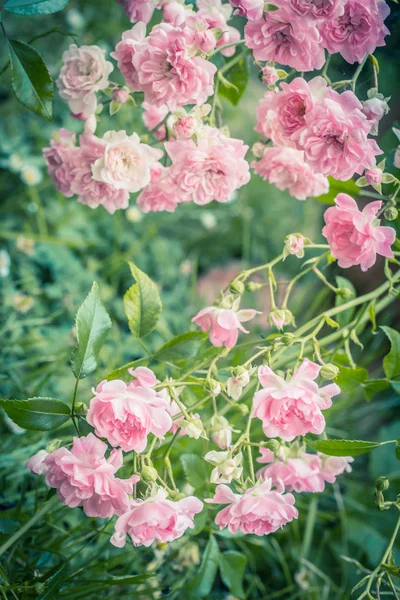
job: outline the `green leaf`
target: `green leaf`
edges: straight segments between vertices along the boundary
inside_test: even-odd
[[[136,282],[125,294],[123,299],[125,313],[128,319],[129,328],[135,337],[142,338],[154,330],[161,314],[162,305],[157,286],[147,275],[131,262],[129,262],[131,272]]]
[[[239,102],[246,88],[249,78],[247,62],[246,58],[241,58],[239,62],[226,72],[224,72],[223,77],[226,80],[228,85],[224,84],[224,81],[221,82],[218,91],[219,95],[229,100],[235,107]]]
[[[71,359],[71,365],[73,373],[77,379],[82,379],[94,371],[98,367],[99,352],[112,325],[110,318],[100,299],[98,284],[94,282],[91,290],[77,312],[76,320],[76,324],[78,344],[73,353]]]
[[[219,554],[218,544],[213,536],[211,536],[208,542],[203,555],[200,567],[198,572],[189,584],[189,589],[198,597],[203,597],[208,595],[212,588],[218,570]],[[191,595],[186,597],[194,598]]]
[[[208,480],[207,475],[207,471],[206,466],[203,460],[198,456],[194,454],[183,454],[180,458],[181,462],[187,482],[195,488],[199,488],[204,487]]]
[[[367,453],[382,445],[376,442],[353,440],[313,440],[306,438],[306,443],[315,450],[330,456],[356,456]]]
[[[354,368],[346,367],[340,367],[340,372],[335,382],[340,388],[342,392],[350,393],[356,390],[361,384],[367,380],[368,376],[368,372],[365,368],[359,367]]]
[[[25,43],[15,40],[8,40],[8,46],[11,69],[11,74],[12,88],[18,100],[27,108],[35,112],[48,120],[52,120],[52,104],[54,87],[52,79],[44,61],[38,52],[31,46]]]
[[[329,183],[330,184],[329,191],[325,194],[318,197],[317,200],[322,203],[327,204],[334,204],[334,198],[340,193],[345,193],[349,195],[354,198],[356,198],[361,194],[360,189],[352,179],[345,181],[338,181],[331,177],[328,177]]]
[[[400,333],[393,329],[387,326],[381,326],[381,328],[389,339],[391,343],[391,348],[390,352],[386,355],[383,361],[383,368],[386,375],[388,379],[392,379],[400,375]]]
[[[239,598],[243,598],[245,595],[243,588],[243,577],[247,562],[247,559],[245,555],[236,551],[228,551],[220,554],[219,561],[219,567],[222,581],[233,595]]]
[[[385,379],[378,379],[374,380],[366,381],[362,383],[364,390],[365,400],[369,401],[378,393],[386,390],[389,386],[389,382]]]
[[[9,0],[2,6],[7,11],[21,15],[42,15],[55,13],[64,9],[70,1],[68,0]]]
[[[337,307],[343,305],[351,300],[356,297],[356,292],[353,284],[346,278],[341,276],[336,276],[336,283],[337,287],[343,289],[347,290],[348,297],[346,298],[339,294],[336,295],[335,300],[335,306]],[[342,328],[350,322],[353,316],[355,308],[352,307],[336,315],[336,319],[340,326]]]
[[[70,409],[68,405],[58,399],[37,397],[25,400],[0,399],[0,407],[3,408],[12,421],[24,429],[41,431],[55,429],[67,421],[70,417]]]
[[[155,353],[154,357],[160,361],[174,362],[195,357],[201,345],[207,338],[207,334],[197,331],[192,332],[188,332],[180,335],[174,338],[165,344]]]

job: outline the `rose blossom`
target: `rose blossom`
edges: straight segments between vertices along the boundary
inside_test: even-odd
[[[323,23],[320,29],[324,44],[329,53],[333,54],[339,51],[347,62],[352,63],[357,62],[361,63],[367,54],[372,54],[376,48],[385,45],[384,37],[390,33],[385,25],[384,21],[391,11],[384,0],[347,0],[344,7],[344,13],[330,21]]]
[[[244,16],[248,21],[261,19],[263,14],[264,4],[264,0],[230,0],[230,4],[236,9],[234,13],[236,15]]]
[[[201,17],[208,25],[212,29],[221,30],[222,34],[216,46],[220,47],[240,41],[241,36],[239,31],[235,28],[226,24],[232,14],[232,7],[228,4],[222,4],[221,0],[196,0],[196,4],[198,8],[197,17]],[[221,50],[221,54],[226,57],[233,56],[236,50],[235,45]]]
[[[172,423],[171,417],[168,411],[169,403],[167,398],[149,387],[138,386],[135,382],[127,384],[120,380],[102,381],[93,392],[95,396],[91,399],[87,418],[88,423],[94,427],[96,435],[106,438],[113,447],[120,447],[126,452],[133,450],[140,452],[145,450],[147,443],[147,436],[151,433],[161,439],[171,429]]]
[[[320,458],[322,467],[321,473],[325,481],[334,484],[337,476],[342,474],[345,472],[351,472],[352,470],[350,463],[354,462],[354,457],[344,457],[328,456],[318,452],[318,457]]]
[[[60,96],[67,101],[70,109],[72,113],[82,118],[86,118],[95,112],[97,104],[96,95],[97,91],[104,89],[108,86],[108,77],[113,69],[113,64],[105,60],[105,52],[97,46],[84,46],[78,47],[72,43],[63,55],[63,65],[57,80]]]
[[[302,17],[326,21],[337,17],[343,14],[345,0],[289,0],[289,6],[293,11]]]
[[[165,118],[169,112],[168,108],[165,104],[158,107],[150,104],[147,102],[143,102],[142,105],[143,110],[142,117],[145,127],[150,131],[155,129]],[[159,140],[165,139],[166,135],[166,126],[162,125],[154,132],[154,136]]]
[[[309,71],[322,68],[325,61],[325,55],[320,34],[313,21],[300,18],[287,8],[281,8],[277,11],[267,12],[264,18],[248,22],[245,27],[245,45],[252,50],[255,60],[276,62],[283,65],[287,65],[299,71]]]
[[[347,180],[357,173],[361,173],[366,168],[372,167],[375,163],[375,156],[382,153],[375,141],[367,137],[372,125],[361,111],[362,105],[352,91],[346,91],[340,94],[330,89],[324,99],[316,103],[313,109],[305,115],[305,126],[294,133],[292,139],[304,153],[305,159],[315,171],[340,180]]]
[[[380,225],[376,217],[377,213],[382,205],[381,201],[373,202],[366,205],[364,209],[360,211],[354,199],[348,195],[341,193],[335,199],[336,206],[332,206],[325,211],[324,218],[326,224],[322,231],[329,243],[332,256],[338,259],[338,265],[342,268],[347,268],[356,265],[360,265],[363,272],[375,264],[377,254],[390,258],[394,257],[391,247],[395,240],[396,234],[393,228]]]
[[[110,54],[118,63],[118,68],[125,80],[127,86],[131,88],[134,91],[140,91],[141,89],[138,78],[138,74],[133,65],[133,58],[140,48],[144,47],[146,44],[146,27],[144,22],[139,22],[130,29],[122,34],[122,40],[117,45],[114,52]]]
[[[243,367],[237,367],[232,370],[232,376],[227,380],[226,384],[227,392],[228,396],[235,400],[237,400],[242,396],[243,388],[247,386],[250,381],[250,374],[254,371],[252,370],[250,371]]]
[[[82,506],[86,516],[108,518],[115,514],[122,515],[128,508],[129,503],[128,494],[132,494],[133,486],[140,478],[135,475],[126,480],[115,478],[114,474],[123,464],[122,451],[113,449],[108,459],[105,458],[106,444],[90,433],[85,437],[74,437],[71,450],[62,447],[48,454],[43,450],[28,461],[27,467],[37,473],[46,475],[46,484],[57,489],[57,494],[61,501],[71,508]]]
[[[104,134],[102,139],[104,143],[104,153],[94,163],[92,167],[93,178],[97,181],[112,185],[114,188],[127,191],[133,193],[138,191],[147,185],[150,181],[150,169],[151,165],[161,158],[164,153],[160,150],[141,143],[138,135],[134,133],[129,137],[125,131],[109,131]]]
[[[299,258],[303,258],[304,254],[305,239],[302,234],[290,234],[285,238],[284,253],[285,259],[288,254],[293,255]]]
[[[377,167],[373,167],[375,168],[370,169],[365,172],[365,176],[366,180],[369,185],[374,185],[382,183],[382,179],[383,173],[381,169]]]
[[[291,441],[297,436],[303,436],[307,433],[321,434],[325,427],[325,420],[321,411],[330,407],[332,403],[331,398],[340,393],[340,388],[335,384],[330,384],[320,388],[314,380],[318,377],[321,367],[305,358],[288,382],[279,376],[266,366],[260,366],[258,373],[259,380],[263,388],[254,395],[253,402],[253,418],[259,418],[262,422],[262,426],[265,436],[272,438],[279,437],[285,441]]]
[[[151,166],[151,178],[150,182],[141,192],[137,199],[137,204],[141,211],[145,213],[163,211],[174,212],[179,203],[187,202],[189,199],[188,195],[183,192],[176,184],[171,176],[171,171],[170,167],[163,167],[159,162]]]
[[[211,436],[213,441],[220,449],[225,450],[231,446],[232,440],[232,431],[233,429],[230,425],[228,421],[224,416],[220,415],[213,415],[211,422]]]
[[[172,161],[171,175],[175,183],[198,205],[204,205],[214,200],[221,202],[226,202],[230,200],[234,191],[248,182],[250,178],[248,162],[244,158],[248,148],[241,140],[226,137],[217,129],[206,126],[203,131],[202,136],[198,136],[197,143],[191,139],[181,139],[165,142],[165,148]]]
[[[58,192],[62,193],[66,197],[70,197],[74,195],[70,187],[74,177],[73,168],[80,150],[76,148],[75,141],[75,134],[64,129],[60,129],[57,133],[53,140],[50,141],[50,147],[43,149],[43,155],[48,167],[48,172]]]
[[[116,0],[122,5],[125,12],[129,18],[132,23],[139,21],[146,23],[150,22],[153,15],[155,9],[160,7],[162,4],[162,0]]]
[[[204,457],[204,459],[215,467],[211,473],[210,482],[215,484],[230,483],[234,479],[240,479],[243,471],[242,462],[242,453],[240,452],[233,457],[232,456],[229,451],[217,452],[219,451],[209,451]]]
[[[271,450],[264,448],[260,448],[261,457],[257,458],[258,463],[269,463],[257,472],[257,477],[272,479],[273,482],[282,481],[284,486],[288,491],[303,492],[322,492],[325,487],[325,481],[321,471],[322,465],[320,458],[315,454],[308,454],[305,452],[295,452],[292,454],[289,448],[280,447],[276,458]]]
[[[224,345],[228,348],[233,348],[237,341],[239,330],[245,333],[250,333],[240,324],[254,318],[258,311],[251,309],[247,309],[236,311],[229,309],[218,308],[214,306],[210,306],[203,309],[191,320],[201,327],[202,331],[209,331],[209,339],[212,344],[217,347]]]
[[[80,136],[80,144],[79,153],[75,161],[72,173],[73,177],[71,184],[71,191],[78,196],[78,201],[83,204],[87,205],[91,208],[95,208],[101,205],[112,215],[118,209],[124,209],[128,207],[129,203],[129,195],[128,191],[121,189],[116,189],[114,186],[107,183],[96,181],[93,176],[92,167],[97,160],[103,157],[105,150],[105,144],[102,140],[91,134],[84,134]]]
[[[262,79],[264,83],[268,86],[272,86],[279,80],[279,76],[277,70],[273,67],[266,65],[262,70]]]
[[[304,200],[308,197],[317,197],[328,192],[329,188],[329,183],[327,178],[313,170],[304,159],[304,153],[292,148],[286,148],[266,147],[261,159],[252,163],[255,173],[259,174],[263,179],[268,181],[273,184],[280,190],[288,190],[290,194],[299,200]]]
[[[384,115],[388,113],[389,109],[388,104],[386,100],[382,95],[379,94],[375,96],[368,99],[362,103],[362,111],[363,113],[371,124],[371,135],[378,135],[378,126],[380,121]]]
[[[175,502],[167,499],[165,489],[159,489],[156,495],[149,497],[144,500],[132,499],[128,510],[116,521],[114,534],[110,540],[113,545],[119,547],[124,547],[126,542],[126,535],[130,536],[134,546],[143,546],[148,547],[156,541],[165,543],[180,538],[188,528],[192,529],[194,525],[194,516],[202,511],[203,504],[197,497],[189,496]]]
[[[244,534],[267,535],[276,531],[287,523],[298,517],[298,512],[294,505],[295,501],[294,496],[290,493],[284,493],[284,488],[281,482],[276,483],[276,489],[272,490],[272,479],[267,479],[262,483],[254,486],[246,490],[243,495],[235,494],[226,484],[218,485],[214,498],[206,500],[205,502],[229,505],[218,513],[215,519],[215,523],[220,526],[221,530],[227,527],[233,535],[239,531]]]

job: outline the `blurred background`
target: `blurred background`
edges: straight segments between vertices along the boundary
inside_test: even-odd
[[[281,252],[286,234],[300,232],[321,244],[322,213],[337,193],[336,185],[324,199],[299,202],[255,176],[227,205],[181,205],[175,213],[141,214],[132,198],[130,209],[111,216],[101,207],[93,210],[57,193],[45,170],[41,152],[59,126],[79,132],[82,124],[69,116],[66,104],[56,94],[53,121],[48,122],[20,106],[12,94],[8,70],[3,70],[0,81],[0,181],[2,217],[0,224],[0,385],[2,398],[24,398],[38,395],[69,399],[74,385],[68,360],[75,341],[73,324],[76,311],[96,279],[104,303],[114,324],[102,353],[101,373],[82,382],[79,401],[89,401],[90,388],[105,374],[124,363],[143,356],[143,348],[131,337],[123,312],[122,295],[132,283],[126,261],[131,259],[160,286],[164,308],[161,323],[146,343],[153,350],[172,337],[187,330],[193,314],[216,297],[217,293],[242,267],[264,263]],[[299,497],[300,521],[269,539],[231,539],[225,535],[218,540],[225,547],[244,551],[248,562],[244,598],[350,598],[349,591],[361,575],[357,567],[340,557],[350,555],[368,568],[376,566],[393,528],[394,515],[378,513],[374,506],[373,491],[375,477],[386,474],[393,482],[393,497],[400,492],[400,472],[391,445],[356,460],[353,471],[318,498]],[[77,578],[69,571],[72,587],[41,596],[41,568],[57,565],[57,556],[77,550],[84,544],[79,557],[107,574],[140,573],[155,565],[159,572],[156,595],[189,598],[172,585],[178,575],[185,579],[197,568],[206,539],[199,535],[157,550],[112,549],[106,539],[84,542],[97,525],[58,505],[26,547],[19,547],[0,573],[0,583],[17,582],[3,593],[3,597],[84,597],[73,585]],[[26,18],[7,13],[3,18],[8,37],[29,42],[33,37],[48,33],[32,43],[42,55],[55,78],[60,68],[62,53],[75,39],[78,44],[98,44],[110,52],[130,24],[120,5],[112,0],[71,1],[65,10],[51,16]],[[0,412],[0,543],[21,525],[40,492],[23,468],[28,457],[44,445],[44,434],[19,430]],[[345,398],[330,415],[328,433],[345,438],[381,440],[400,437],[399,397],[392,389],[379,393],[368,403],[357,382],[348,383]],[[385,48],[375,52],[380,64],[380,92],[391,97],[390,112],[381,123],[379,143],[387,156],[387,170],[398,176],[392,162],[397,141],[390,128],[400,119],[399,34],[399,8],[391,1],[392,14],[386,23],[392,33]],[[245,92],[238,107],[223,100],[223,117],[233,137],[242,138],[250,147],[259,137],[254,131],[255,108],[265,89],[254,68]],[[310,313],[334,301],[314,280],[305,277],[297,289],[291,308],[299,325]],[[381,369],[381,358],[389,348],[384,333],[365,334],[364,348],[354,355],[375,376]],[[110,128],[146,134],[139,110],[126,105],[111,119],[104,110],[99,125],[99,134]],[[342,275],[351,281],[359,294],[376,287],[383,279],[381,262],[365,275],[358,268],[342,272],[332,265],[328,276]],[[128,583],[119,588],[85,590],[86,598],[133,597]],[[256,307],[265,312],[258,322],[258,335],[267,335],[268,302],[263,291],[256,297]],[[332,80],[346,79],[355,70],[335,56],[332,62]],[[372,73],[366,68],[359,80],[359,97],[364,98],[373,84]],[[378,321],[396,328],[399,306],[395,302]],[[287,260],[277,277],[285,281],[297,271],[296,259]],[[211,598],[229,598],[229,592],[223,582],[216,579]],[[0,72],[7,61],[5,42],[0,39]],[[153,598],[153,592],[138,593],[137,598]],[[242,19],[235,19],[235,27],[243,28]],[[111,78],[120,82],[116,69]]]

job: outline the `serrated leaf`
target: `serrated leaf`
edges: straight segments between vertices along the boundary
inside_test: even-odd
[[[244,573],[247,563],[247,559],[245,555],[236,551],[228,551],[220,554],[219,561],[219,567],[222,581],[233,595],[239,598],[243,598],[245,595],[243,587],[243,579]]]
[[[52,14],[62,10],[66,7],[70,0],[8,0],[3,6],[4,9],[10,12],[21,15],[39,15]]]
[[[98,367],[99,354],[108,332],[112,325],[111,320],[99,297],[99,288],[96,282],[94,282],[91,290],[77,312],[76,321],[77,337],[78,343],[71,357],[71,365],[73,373],[77,379],[82,379],[94,371]]]
[[[182,454],[180,459],[185,476],[187,482],[195,488],[200,488],[204,487],[208,480],[207,475],[207,471],[206,466],[203,460],[198,456],[194,454]]]
[[[229,86],[225,87],[223,82],[219,87],[218,94],[229,100],[235,107],[239,102],[246,88],[249,77],[248,73],[247,60],[246,58],[242,58],[239,62],[223,74],[224,79],[228,82]]]
[[[367,453],[382,445],[380,443],[367,441],[357,440],[313,440],[306,438],[306,443],[312,448],[317,451],[330,456],[356,456]]]
[[[12,421],[24,429],[44,431],[55,429],[67,421],[70,417],[70,409],[68,405],[59,400],[51,398],[43,398],[39,397],[25,400],[0,399],[0,406],[7,414]]]
[[[25,43],[15,40],[8,40],[8,46],[11,69],[12,88],[17,98],[23,105],[46,119],[51,120],[52,116],[52,104],[54,88],[52,79],[44,61],[38,52],[31,46]]]
[[[386,375],[388,379],[392,379],[400,375],[400,333],[390,327],[386,326],[381,326],[381,328],[389,339],[391,343],[391,351],[387,354],[383,360],[383,368]]]
[[[125,313],[128,319],[129,328],[134,336],[140,338],[146,336],[154,330],[161,314],[162,308],[161,299],[156,285],[150,278],[133,263],[129,262],[131,272],[136,282],[124,295],[124,307]]]
[[[188,586],[189,590],[193,595],[186,597],[190,598],[207,596],[210,592],[213,586],[218,569],[219,557],[219,551],[218,544],[213,536],[211,536],[208,542],[203,555],[199,570]]]
[[[207,338],[207,334],[197,331],[192,332],[188,332],[180,335],[174,338],[165,344],[155,353],[154,357],[159,360],[164,361],[173,362],[181,360],[193,358],[197,353],[201,345]]]

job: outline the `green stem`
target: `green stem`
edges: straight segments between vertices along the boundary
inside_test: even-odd
[[[80,435],[79,428],[76,420],[75,411],[75,407],[77,395],[78,388],[80,380],[78,376],[75,382],[72,401],[71,410],[71,415],[72,421],[78,436]]]
[[[356,70],[351,81],[352,87],[353,92],[355,93],[356,89],[356,84],[359,77],[365,65],[368,58],[368,55],[366,55]]]
[[[212,57],[223,50],[228,48],[240,45],[245,43],[245,41],[244,39],[240,39],[239,41],[229,43],[218,47],[210,54],[210,58]]]

